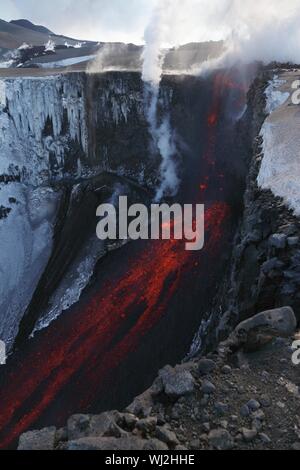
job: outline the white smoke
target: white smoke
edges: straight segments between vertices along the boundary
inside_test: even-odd
[[[247,0],[157,0],[151,19],[145,31],[145,46],[143,56],[143,79],[145,83],[145,93],[147,108],[147,117],[153,139],[159,150],[162,158],[161,177],[161,185],[158,191],[157,199],[168,193],[175,194],[179,184],[174,161],[176,150],[168,116],[164,118],[163,123],[158,125],[157,111],[159,99],[159,89],[167,47],[185,43],[192,39],[200,41],[212,39],[223,39],[225,52],[221,57],[205,61],[194,73],[204,73],[213,69],[235,64],[239,62],[248,63],[255,60],[259,60],[267,63],[273,61],[300,63],[300,0],[262,0],[255,2]]]
[[[158,108],[160,89],[160,84],[164,62],[167,50],[163,45],[171,39],[171,30],[172,24],[171,20],[172,12],[178,8],[181,3],[177,0],[161,0],[155,8],[150,22],[145,31],[145,45],[143,55],[143,66],[142,77],[145,84],[144,88],[146,111],[146,115],[154,144],[159,151],[162,161],[160,172],[161,181],[156,196],[156,200],[159,201],[166,195],[175,195],[178,189],[179,182],[176,165],[174,158],[177,152],[176,149],[175,141],[171,127],[169,114],[165,115],[160,123],[158,120]]]
[[[300,31],[299,27],[300,21],[300,0],[260,0],[260,2],[254,2],[247,0],[240,2],[235,0],[228,3],[230,4],[226,14],[225,20],[228,26],[229,33],[226,39],[228,50],[234,55],[245,61],[260,60],[266,63],[274,60],[283,62],[287,61],[296,62],[300,62]]]
[[[145,33],[146,51],[144,66],[145,78],[157,79],[159,77],[163,46],[174,46],[190,42],[197,42],[223,39],[225,44],[225,54],[218,62],[213,58],[212,65],[220,63],[247,62],[258,60],[267,63],[274,61],[300,63],[300,0],[261,0],[257,2],[250,0],[185,0],[169,2],[162,0],[157,0],[157,6]]]
[[[108,44],[110,43],[103,45],[99,50],[95,59],[90,63],[89,64],[87,68],[87,73],[93,74],[94,73],[102,73],[111,70],[112,68],[107,66],[108,63],[110,59],[115,52],[117,48],[117,44]]]

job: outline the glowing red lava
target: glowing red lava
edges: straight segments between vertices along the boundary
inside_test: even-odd
[[[104,267],[100,278],[78,305],[62,316],[28,343],[24,351],[12,356],[1,373],[0,401],[1,405],[0,426],[0,448],[6,448],[15,442],[21,433],[33,427],[50,407],[60,414],[60,420],[65,420],[72,413],[86,410],[95,399],[104,382],[131,352],[135,351],[145,336],[159,321],[165,314],[166,308],[180,287],[183,278],[196,267],[203,275],[208,271],[203,256],[208,252],[212,262],[217,264],[220,254],[224,225],[230,217],[230,208],[223,202],[215,202],[206,208],[205,221],[206,236],[205,249],[201,252],[190,252],[185,250],[185,242],[177,240],[153,241],[132,244],[132,255],[121,263],[116,255],[110,266],[110,274],[106,279]],[[202,193],[208,191],[213,177],[223,180],[223,174],[214,174],[215,162],[216,130],[220,116],[220,96],[223,86],[232,86],[232,82],[221,74],[217,74],[214,81],[213,96],[210,113],[207,119],[207,147],[201,163],[205,177],[199,186]]]
[[[74,386],[74,394],[81,396],[77,403],[78,408],[82,409],[89,404],[104,378],[113,369],[118,366],[125,356],[135,349],[146,333],[163,316],[166,305],[178,287],[184,271],[194,266],[196,254],[185,250],[183,241],[166,241],[149,242],[139,256],[131,261],[126,270],[117,275],[112,282],[100,286],[97,294],[82,308],[77,308],[67,318],[61,317],[31,343],[30,349],[24,357],[19,357],[8,364],[9,371],[1,388],[0,395],[1,409],[0,424],[1,447],[5,448],[15,441],[20,434],[32,426],[46,409],[53,403],[63,389],[78,371],[85,370],[84,374]],[[216,253],[222,233],[222,225],[228,216],[229,210],[225,204],[216,203],[207,210],[205,227],[209,234],[206,249]],[[141,313],[134,326],[114,343],[114,339],[137,304],[142,306]],[[168,289],[164,285],[169,278]]]

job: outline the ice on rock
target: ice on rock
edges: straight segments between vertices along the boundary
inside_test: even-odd
[[[0,187],[0,205],[7,207],[11,210],[7,218],[0,220],[0,338],[6,342],[9,349],[17,333],[18,325],[32,297],[33,293],[50,257],[52,247],[53,227],[59,195],[49,188],[30,189],[18,182]],[[17,201],[13,203],[8,202],[13,197]]]
[[[269,114],[276,110],[277,108],[281,106],[286,102],[290,95],[288,92],[283,92],[278,90],[279,87],[285,83],[285,80],[280,80],[277,75],[270,81],[270,83],[265,92],[267,100],[266,109],[267,113]]]
[[[266,91],[267,101],[267,110],[270,114],[263,126],[261,132],[263,139],[263,157],[260,170],[258,177],[258,184],[261,188],[271,190],[275,196],[282,197],[288,207],[292,209],[296,215],[300,216],[300,132],[299,134],[300,121],[299,106],[289,106],[287,101],[290,95],[288,92],[284,92],[277,89],[286,83],[276,77],[270,83]]]
[[[88,116],[87,89],[84,77],[79,74],[68,74],[34,78],[0,79],[0,175],[16,176],[16,181],[5,185],[0,183],[0,205],[10,210],[6,218],[0,218],[0,338],[7,342],[9,349],[17,333],[19,323],[31,300],[40,278],[46,267],[51,255],[53,239],[53,231],[60,195],[49,187],[53,176],[58,180],[67,176],[65,165],[65,156],[72,154],[71,144],[75,143],[81,147],[82,153],[74,152],[74,176],[83,177],[89,176],[98,169],[86,165],[82,158],[88,157]],[[58,289],[53,293],[49,310],[44,312],[36,329],[43,328],[79,299],[81,293],[89,281],[97,261],[103,255],[103,247],[93,237],[74,261]],[[115,79],[107,82],[96,94],[93,104],[94,119],[98,122],[107,123],[111,126],[126,122],[133,109],[139,116],[144,117],[144,107],[143,98],[139,93],[133,92],[129,80]],[[105,148],[103,152],[101,165],[109,167],[109,149]],[[53,175],[51,161],[54,157],[58,167]]]
[[[0,112],[5,108],[6,104],[6,85],[4,81],[0,81]]]
[[[109,83],[106,89],[101,90],[101,94],[98,103],[97,116],[103,120],[108,122],[112,122],[117,125],[122,122],[127,122],[129,113],[132,109],[136,109],[139,116],[144,116],[144,105],[142,97],[139,100],[137,94],[133,94],[128,82],[120,79],[117,79]]]
[[[82,80],[76,78],[72,79],[60,75],[46,78],[30,78],[6,79],[0,80],[0,127],[1,131],[0,138],[0,153],[1,159],[0,172],[5,172],[10,164],[26,168],[31,177],[30,183],[37,184],[44,179],[46,174],[50,177],[51,170],[49,161],[51,153],[55,155],[57,161],[63,163],[63,155],[69,147],[70,141],[76,141],[81,145],[83,152],[87,153],[87,128],[85,114],[85,105]],[[52,124],[53,135],[44,136],[45,126],[49,120]],[[66,114],[68,121],[68,132],[63,135],[63,126]],[[8,112],[3,112],[6,106]]]
[[[10,347],[17,332],[19,323],[32,297],[39,280],[48,262],[52,250],[53,228],[58,204],[59,194],[46,186],[51,178],[50,155],[54,155],[62,173],[64,168],[64,156],[72,141],[77,141],[81,146],[83,152],[87,153],[87,134],[83,85],[80,77],[67,77],[59,75],[54,77],[5,79],[0,80],[0,175],[18,176],[15,182],[6,185],[0,183],[0,205],[9,210],[7,217],[0,219],[0,337]],[[49,120],[52,124],[51,132],[45,133],[45,127]],[[74,161],[74,166],[77,172],[78,162],[78,156]]]

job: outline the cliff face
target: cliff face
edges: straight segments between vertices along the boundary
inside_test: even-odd
[[[255,80],[248,94],[248,109],[240,124],[240,130],[244,138],[245,146],[248,150],[249,167],[245,190],[243,215],[236,236],[230,267],[216,297],[214,307],[209,313],[207,319],[202,324],[191,350],[192,355],[199,351],[209,350],[228,335],[238,323],[264,310],[289,305],[294,309],[298,322],[300,317],[300,300],[298,292],[300,284],[299,271],[300,221],[293,207],[289,208],[289,197],[276,196],[272,190],[262,186],[266,173],[266,164],[269,164],[268,180],[278,185],[276,165],[281,163],[274,161],[274,169],[270,168],[270,155],[265,153],[271,151],[272,140],[266,136],[266,128],[273,125],[268,122],[274,110],[286,106],[291,107],[288,90],[289,73],[294,78],[294,72],[267,69]],[[277,127],[282,133],[282,142],[284,136],[288,138],[290,132],[296,132],[296,125],[294,121],[294,131],[288,130],[289,126],[285,120],[286,113],[283,113],[283,119],[276,122]],[[288,175],[294,167],[288,163],[290,150],[281,146],[279,150],[280,158],[285,161],[284,174]],[[277,91],[278,75],[283,76],[284,92]],[[280,194],[284,194],[284,178]],[[289,186],[286,182],[285,188],[294,188],[293,183]],[[294,145],[290,139],[286,145]],[[290,111],[295,114],[295,106]],[[276,133],[272,126],[272,131],[276,137]],[[294,191],[295,198],[298,193]],[[274,171],[274,179],[271,175]]]
[[[4,287],[7,274],[3,269],[3,298],[1,313],[4,325],[0,333],[10,346],[16,336],[22,316],[34,310],[30,324],[22,328],[28,337],[42,313],[45,318],[55,318],[76,302],[92,277],[96,263],[103,252],[91,239],[95,232],[95,221],[92,215],[96,206],[105,196],[93,193],[108,184],[110,197],[121,186],[129,194],[140,186],[150,193],[145,197],[149,201],[160,180],[161,158],[150,134],[146,116],[144,87],[140,74],[128,72],[109,72],[101,75],[74,73],[45,77],[5,79],[0,81],[1,99],[0,120],[3,132],[0,137],[1,167],[1,208],[4,251],[2,265],[8,266],[11,279],[8,289]],[[239,149],[224,152],[223,147],[229,148],[237,139],[231,122],[237,116],[218,111],[223,101],[225,109],[235,93],[242,99],[244,91],[227,89],[227,79],[221,75],[205,78],[166,76],[162,81],[159,99],[159,121],[167,116],[170,121],[176,148],[175,163],[183,181],[177,200],[185,202],[199,201],[199,191],[204,187],[209,204],[216,200],[233,206],[233,220],[240,198],[245,165],[239,162]],[[33,194],[42,214],[36,221],[28,204]],[[26,246],[15,256],[13,247],[21,232]],[[78,213],[83,215],[85,210],[90,216],[83,231]],[[107,173],[116,178],[105,182],[97,177]],[[23,226],[13,228],[15,215]],[[31,276],[30,268],[36,261],[38,265]],[[7,238],[7,224],[11,224],[11,236]],[[20,287],[25,277],[26,295]],[[49,323],[42,319],[38,328]],[[51,307],[46,305],[52,294]],[[68,242],[61,242],[68,234]],[[19,275],[13,274],[15,265]],[[60,284],[66,276],[67,284]],[[86,207],[91,200],[91,208]],[[79,234],[75,241],[75,232]]]
[[[244,201],[244,209],[229,270],[215,300],[215,308],[203,324],[193,346],[193,353],[210,349],[207,357],[195,358],[174,368],[167,366],[161,370],[153,384],[148,390],[138,397],[122,412],[113,411],[95,415],[82,414],[71,416],[63,429],[48,428],[23,434],[18,445],[20,449],[108,450],[192,450],[213,449],[220,450],[237,449],[248,450],[253,449],[300,450],[300,439],[298,365],[292,361],[292,342],[300,336],[296,332],[296,326],[299,321],[299,297],[297,293],[299,285],[299,220],[273,192],[260,188],[258,175],[262,168],[263,152],[263,136],[261,129],[266,117],[267,91],[274,74],[267,72],[255,81],[249,93],[248,109],[239,131],[245,134],[245,142],[249,160],[249,170]],[[221,338],[227,338],[225,342],[219,343]],[[271,307],[280,307],[270,311]]]
[[[1,111],[0,115],[2,131],[0,143],[1,158],[1,173],[8,173],[13,166],[18,176],[26,175],[26,183],[38,184],[69,177],[77,178],[90,176],[103,169],[118,169],[129,172],[132,162],[124,150],[124,145],[133,143],[129,141],[134,135],[135,141],[139,139],[136,127],[145,128],[140,134],[141,144],[134,151],[139,153],[139,165],[130,172],[136,177],[144,168],[149,137],[145,124],[143,100],[143,86],[139,74],[109,74],[98,78],[79,73],[74,73],[43,78],[27,78],[3,79],[0,83]],[[130,130],[131,134],[122,136],[125,128]],[[124,160],[120,166],[120,153]]]
[[[205,202],[207,206],[206,245],[202,252],[188,253],[181,241],[137,241],[103,257],[103,248],[95,238],[95,208],[100,201],[107,201],[121,189],[132,196],[132,202],[153,200],[153,190],[158,180],[161,160],[150,136],[145,116],[143,86],[140,75],[113,73],[89,77],[78,74],[52,78],[51,84],[56,87],[51,100],[63,100],[56,107],[38,115],[43,123],[29,129],[29,137],[44,152],[45,160],[31,167],[29,149],[24,160],[28,167],[28,179],[19,172],[17,183],[29,194],[37,188],[51,188],[57,198],[48,234],[53,243],[50,255],[43,259],[42,274],[31,287],[31,300],[21,299],[17,316],[12,316],[10,345],[18,332],[15,347],[1,378],[1,392],[9,401],[18,403],[20,413],[27,417],[21,422],[7,412],[0,423],[2,448],[14,441],[19,434],[37,423],[61,423],[77,409],[98,411],[116,406],[123,406],[151,383],[159,368],[168,362],[175,363],[186,354],[204,312],[208,310],[231,253],[233,236],[239,216],[245,170],[242,149],[237,145],[239,133],[235,127],[236,118],[244,110],[245,88],[232,71],[222,71],[205,78],[167,76],[162,80],[158,117],[159,122],[168,113],[178,150],[174,156],[182,182],[176,201],[186,203]],[[4,116],[21,136],[26,134],[26,116],[22,116],[16,128],[5,101]],[[24,259],[20,256],[20,276],[12,286],[10,298],[16,297],[23,274]],[[60,149],[54,155],[46,147],[47,138]],[[13,110],[15,120],[22,111],[12,100],[9,105]],[[39,84],[45,93],[51,81],[45,78],[45,85]],[[46,367],[41,351],[48,358]],[[61,86],[69,76],[70,84]],[[12,266],[15,259],[11,249]],[[28,340],[33,331],[40,330]],[[30,280],[30,269],[25,278]],[[32,362],[35,376],[32,380]],[[77,117],[72,125],[73,114]],[[34,395],[33,401],[27,398]]]
[[[53,267],[52,259],[61,251],[59,238],[67,231],[62,231],[64,223],[73,210],[76,199],[85,198],[85,211],[89,213],[88,201],[93,200],[92,211],[102,198],[87,194],[96,189],[97,176],[108,172],[117,177],[107,183],[113,193],[116,184],[125,188],[129,195],[128,181],[116,179],[129,177],[135,183],[151,190],[158,184],[161,160],[149,133],[144,100],[143,83],[139,73],[110,73],[99,75],[87,75],[83,72],[44,77],[9,78],[0,80],[0,171],[1,291],[1,320],[0,335],[10,348],[18,330],[18,326],[25,311],[30,307],[30,303],[42,277],[55,279],[55,283],[47,283],[48,294],[43,291],[43,299],[47,299],[64,275],[73,278],[66,270],[72,260],[67,263],[62,259],[57,261],[64,267]],[[104,247],[95,247],[96,243],[79,237],[72,245],[71,253],[77,258],[73,271],[77,274],[72,286],[67,283],[66,290],[71,293],[66,296],[62,289],[53,302],[60,306],[43,313],[53,317],[76,301],[92,275],[96,263]],[[172,92],[177,80],[170,78],[165,82],[160,99],[160,106],[164,114],[170,112]],[[95,218],[91,218],[87,236],[91,238],[95,231]],[[78,192],[76,185],[84,185],[84,181],[91,181],[90,189],[82,188]],[[90,252],[84,248],[84,244],[91,244]],[[49,265],[54,272],[60,272],[59,276],[49,272]],[[81,227],[76,226],[77,233],[82,233]],[[81,250],[82,259],[77,253]]]
[[[41,277],[51,260],[61,228],[61,216],[68,213],[68,204],[73,204],[74,198],[66,205],[66,193],[72,193],[72,187],[92,178],[106,170],[122,176],[129,176],[141,184],[152,186],[157,179],[159,164],[158,156],[149,159],[150,138],[144,113],[142,80],[138,74],[109,74],[100,78],[79,73],[46,77],[5,79],[0,80],[0,217],[1,251],[0,260],[1,318],[0,337],[10,346],[17,332],[19,323],[32,298]],[[77,298],[93,271],[98,256],[91,255],[84,270],[79,259],[75,270],[78,274],[74,287],[79,293],[70,296]],[[68,300],[64,297],[63,304],[68,306]]]
[[[254,127],[256,136],[253,145],[253,156],[251,161],[244,201],[245,208],[244,215],[233,258],[233,269],[231,274],[232,296],[227,314],[232,325],[237,321],[242,320],[264,309],[290,305],[294,310],[299,321],[300,315],[300,299],[298,293],[300,285],[299,268],[300,228],[299,218],[288,204],[289,199],[277,196],[262,183],[266,169],[266,162],[270,157],[268,153],[271,142],[266,133],[269,118],[265,121],[264,111],[269,113],[282,106],[289,97],[289,93],[282,94],[278,91],[274,92],[275,97],[281,96],[281,102],[270,102],[270,91],[274,86],[274,79],[275,71],[266,75],[258,87],[252,89],[251,96]],[[287,156],[289,149],[281,147],[281,158],[285,158],[285,172],[286,176],[293,167]],[[281,122],[277,120],[277,131],[280,127],[284,137],[287,122],[284,117]],[[276,180],[276,161],[274,161],[274,175],[272,179]],[[285,181],[283,177],[281,194],[284,194],[284,187]],[[257,101],[259,95],[263,101]],[[289,141],[290,147],[293,141]]]

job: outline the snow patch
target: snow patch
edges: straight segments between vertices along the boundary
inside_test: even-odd
[[[8,348],[11,346],[18,330],[18,325],[31,299],[35,289],[49,259],[52,248],[53,226],[57,208],[58,194],[49,188],[43,188],[31,189],[19,183],[8,184],[0,187],[0,204],[11,210],[7,217],[0,220],[0,336],[7,344]]]
[[[88,55],[90,56],[85,56],[70,58],[61,60],[54,62],[37,63],[36,65],[37,65],[42,68],[56,68],[70,66],[80,63],[96,59],[96,55]]]
[[[103,243],[99,243],[99,240],[93,236],[76,259],[68,270],[63,280],[58,288],[52,296],[49,303],[51,306],[41,317],[37,323],[33,332],[32,337],[37,332],[47,327],[73,305],[79,301],[81,294],[88,284],[93,275],[95,266],[98,261],[106,252]]]
[[[268,101],[267,106],[267,110],[272,110],[270,115],[266,120],[261,131],[261,135],[263,138],[263,153],[264,155],[258,177],[258,185],[263,189],[268,189],[272,191],[274,195],[283,198],[288,207],[292,209],[297,216],[300,216],[300,135],[299,131],[300,125],[300,116],[299,107],[295,106],[282,106],[287,100],[289,94],[275,89],[282,84],[276,77],[270,84],[266,92]]]
[[[9,68],[14,64],[14,60],[12,59],[9,60],[0,62],[0,68]]]
[[[270,81],[269,85],[266,90],[265,94],[267,99],[266,112],[269,114],[276,110],[277,108],[281,106],[286,102],[290,95],[288,92],[282,92],[277,89],[284,84],[286,80],[281,80],[276,76],[275,75],[272,81]]]
[[[45,45],[45,51],[48,52],[55,52],[55,47],[56,45],[54,41],[50,39]]]
[[[19,46],[18,50],[26,50],[30,48],[31,46],[26,43],[24,43],[20,46]]]

